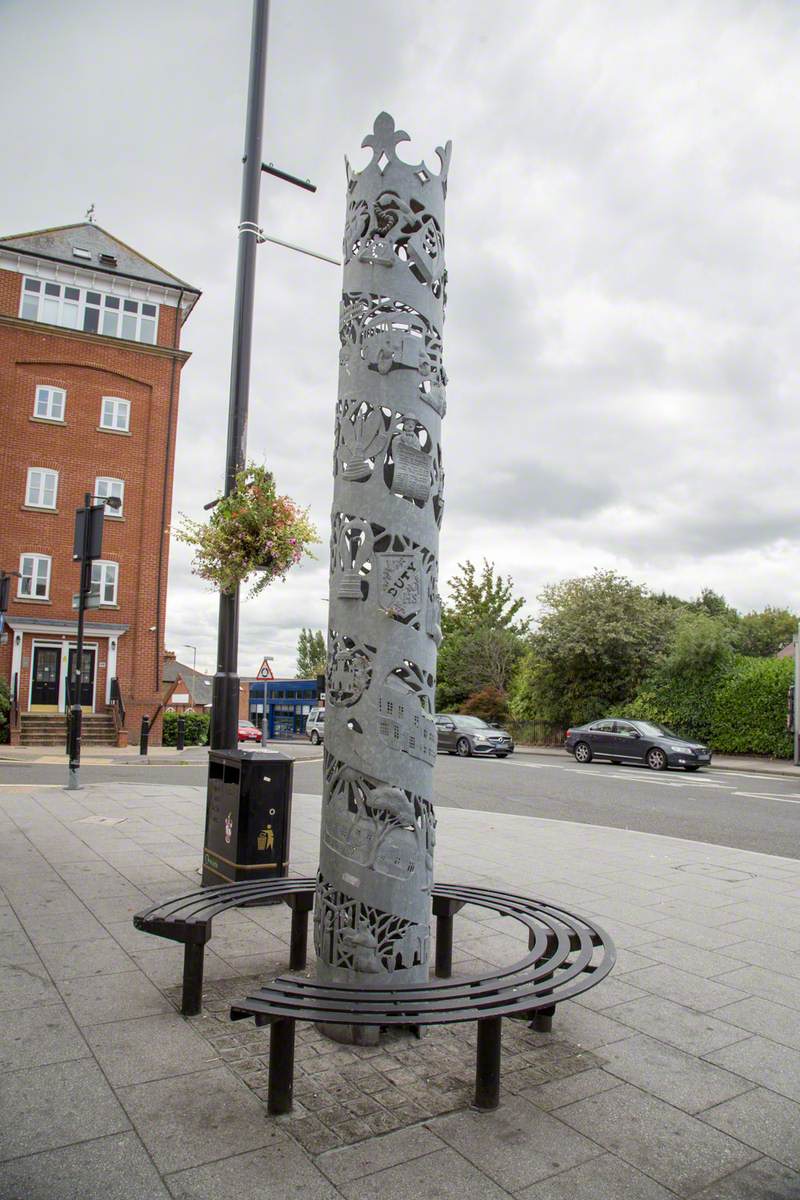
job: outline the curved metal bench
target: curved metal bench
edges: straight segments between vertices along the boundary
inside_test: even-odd
[[[257,1025],[271,1025],[269,1064],[268,1109],[273,1114],[285,1113],[292,1108],[295,1021],[300,1020],[323,1024],[420,1026],[467,1021],[478,1022],[475,1106],[482,1109],[495,1109],[499,1102],[502,1017],[527,1019],[536,1030],[549,1030],[556,1004],[594,986],[612,970],[616,956],[610,937],[593,922],[545,901],[483,888],[444,884],[433,889],[433,913],[437,920],[436,980],[417,986],[359,988],[326,984],[289,975],[277,978],[231,1009],[232,1021],[253,1017]],[[453,914],[466,904],[482,906],[520,921],[528,930],[528,954],[495,972],[447,982],[451,973]],[[313,880],[291,881],[313,886]]]

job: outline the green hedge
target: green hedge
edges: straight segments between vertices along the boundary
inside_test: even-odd
[[[737,658],[734,666],[715,693],[712,714],[711,744],[717,752],[768,755],[779,758],[790,758],[792,754],[792,738],[786,729],[787,693],[793,678],[794,665],[792,659],[758,658]]]
[[[188,711],[183,714],[185,721],[185,734],[184,739],[185,745],[203,745],[207,743],[210,720],[208,714],[200,714],[193,711]],[[178,714],[174,712],[165,712],[163,718],[162,745],[167,746],[175,746],[177,739],[177,724]]]

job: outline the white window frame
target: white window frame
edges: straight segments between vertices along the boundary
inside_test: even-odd
[[[40,508],[49,511],[54,511],[57,506],[59,475],[58,471],[50,468],[38,467],[29,467],[27,473],[25,503],[27,507]],[[38,494],[41,498],[46,491],[45,478],[50,475],[53,479],[53,498],[52,503],[43,503],[41,499],[34,499],[33,482],[35,474],[40,476]]]
[[[118,563],[108,560],[97,560],[93,561],[92,566],[91,589],[90,595],[100,597],[100,607],[113,607],[117,605],[119,570]],[[106,597],[105,591],[110,582],[113,590],[111,599]],[[95,579],[95,570],[99,568],[97,581]]]
[[[103,396],[101,400],[100,428],[112,430],[116,432],[130,432],[130,416],[131,404],[129,400],[120,397],[108,396]],[[106,403],[111,403],[113,416],[111,423],[105,421]],[[118,414],[125,412],[125,425],[120,425],[117,420]]]
[[[124,502],[125,484],[122,479],[111,477],[96,477],[95,482],[94,493],[96,498],[116,496],[120,499],[120,506],[117,510],[104,505],[104,518],[121,518],[124,514]]]
[[[19,568],[20,575],[18,581],[17,598],[26,599],[49,600],[52,560],[50,556],[31,552],[24,552],[20,555]],[[42,577],[39,567],[39,563],[46,563],[46,570],[44,574],[44,594],[36,595],[36,588]],[[26,559],[32,564],[30,572],[26,574],[25,567]],[[26,579],[30,581],[31,586],[29,591],[24,590]]]
[[[67,393],[64,388],[43,384],[36,386],[34,403],[33,416],[38,420],[45,420],[63,423],[65,419]],[[54,408],[56,401],[60,406],[59,415],[54,415]],[[39,407],[43,399],[45,412],[39,412]]]
[[[157,344],[160,305],[151,300],[137,300],[71,284],[23,276],[19,317],[86,332],[132,340],[151,345]],[[86,313],[97,313],[96,322],[88,317]]]

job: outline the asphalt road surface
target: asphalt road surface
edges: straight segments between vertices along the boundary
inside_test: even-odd
[[[531,816],[633,830],[800,858],[800,783],[798,779],[714,769],[690,774],[678,771],[655,773],[645,768],[616,766],[594,762],[581,768],[570,758],[518,754],[505,760],[460,759],[440,754],[435,775],[436,805]],[[150,784],[203,785],[208,770],[203,762],[182,765],[163,763],[96,766],[86,765],[81,768],[81,782],[146,782]],[[0,791],[35,785],[61,786],[65,781],[66,765],[0,763]],[[283,748],[295,756],[294,785],[297,792],[321,795],[322,772],[321,750],[302,744]]]

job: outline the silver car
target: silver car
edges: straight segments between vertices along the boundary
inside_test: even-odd
[[[504,730],[491,725],[478,717],[455,714],[438,714],[435,719],[437,731],[438,750],[465,757],[470,756],[493,756],[499,758],[505,758],[514,751],[514,744],[510,735]]]
[[[315,707],[311,709],[306,722],[306,733],[313,745],[318,745],[323,741],[324,729],[325,709],[322,707]]]

